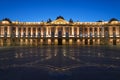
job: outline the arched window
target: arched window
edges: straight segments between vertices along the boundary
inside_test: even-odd
[[[28,37],[32,36],[31,35],[30,30],[28,33]]]
[[[34,31],[33,36],[34,38],[36,35]]]
[[[66,36],[68,39],[69,35],[69,34],[70,33],[66,32]]]
[[[52,30],[51,35],[51,37],[54,37],[54,32]]]
[[[41,37],[41,33],[39,31],[38,33],[38,37]]]
[[[90,38],[91,38],[93,34],[92,33],[91,31],[90,33]]]
[[[115,39],[116,35],[116,34],[117,33],[113,32],[113,36]]]

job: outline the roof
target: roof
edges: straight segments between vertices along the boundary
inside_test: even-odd
[[[119,21],[119,20],[115,18],[111,18],[109,21],[110,24],[112,21]]]
[[[8,21],[9,23],[13,23],[12,22],[9,18],[5,18],[1,20],[4,21]]]

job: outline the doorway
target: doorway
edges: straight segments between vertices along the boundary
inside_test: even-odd
[[[88,39],[85,39],[85,45],[88,45]]]
[[[94,40],[90,39],[90,45],[93,45],[93,41]]]
[[[116,45],[116,39],[113,40],[113,45]]]
[[[62,38],[58,38],[58,45],[62,45]]]
[[[58,34],[58,45],[62,45],[62,31],[59,31]]]

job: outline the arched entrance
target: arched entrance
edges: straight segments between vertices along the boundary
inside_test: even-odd
[[[58,31],[58,45],[62,45],[62,31],[60,31],[62,30]]]
[[[88,45],[88,39],[85,39],[85,45]]]
[[[93,45],[93,41],[94,40],[90,39],[90,45]]]
[[[113,45],[116,45],[116,39],[113,39]]]

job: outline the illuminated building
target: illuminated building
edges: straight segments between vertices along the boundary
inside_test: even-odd
[[[55,19],[57,20],[51,21],[51,19],[50,19],[46,22],[27,22],[11,21],[7,18],[4,19],[0,21],[0,44],[1,46],[6,45],[46,45],[44,44],[51,45],[68,45],[66,44],[75,45],[119,45],[120,43],[120,23],[117,19],[113,18],[111,20],[107,21],[88,22],[73,22],[73,20],[71,19],[68,21],[67,21],[61,16],[59,16]]]

